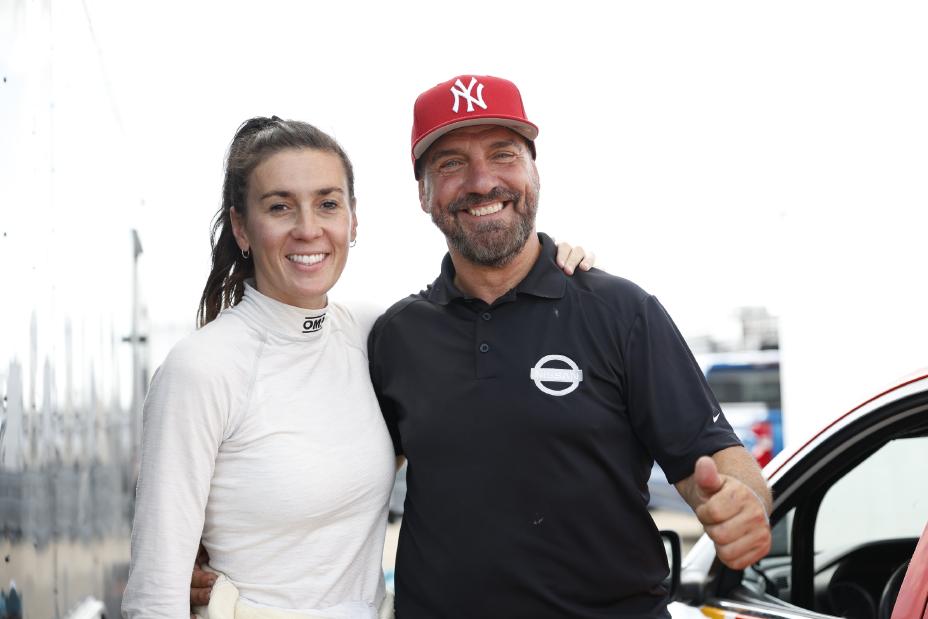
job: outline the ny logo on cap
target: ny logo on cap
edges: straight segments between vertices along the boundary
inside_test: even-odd
[[[450,90],[454,97],[453,112],[458,114],[460,98],[464,98],[467,102],[467,112],[473,112],[475,104],[486,110],[487,106],[484,101],[482,96],[484,85],[480,83],[472,76],[469,85],[465,88],[460,79],[456,80],[455,84]],[[470,95],[475,84],[478,86],[477,90],[476,97]]]

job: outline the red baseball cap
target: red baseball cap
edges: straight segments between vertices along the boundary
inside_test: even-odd
[[[538,136],[538,128],[527,119],[519,90],[514,83],[504,79],[490,76],[461,75],[439,84],[419,95],[415,103],[412,133],[412,159],[417,180],[418,174],[416,163],[419,157],[441,136],[455,129],[466,126],[489,124],[505,126],[527,138],[530,142],[533,158],[535,154],[533,140]]]

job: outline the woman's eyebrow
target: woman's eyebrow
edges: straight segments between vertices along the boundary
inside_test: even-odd
[[[287,190],[275,189],[262,194],[259,198],[259,200],[264,200],[271,197],[278,197],[288,199],[293,198],[294,196],[293,192]],[[316,195],[325,196],[334,193],[344,194],[344,190],[341,187],[335,186],[319,188],[313,192]]]

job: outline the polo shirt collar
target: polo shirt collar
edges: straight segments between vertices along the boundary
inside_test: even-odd
[[[537,233],[543,249],[528,275],[514,288],[498,300],[506,300],[520,293],[538,297],[555,299],[563,297],[566,287],[566,276],[556,264],[556,246],[552,238],[543,233]],[[440,305],[446,305],[456,299],[471,299],[454,285],[455,269],[449,253],[443,259],[440,275],[427,290],[429,300]]]

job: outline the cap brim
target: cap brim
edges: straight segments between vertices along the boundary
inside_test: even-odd
[[[482,117],[471,117],[464,120],[455,120],[439,126],[421,138],[413,145],[413,155],[416,160],[437,140],[444,135],[456,129],[469,126],[486,125],[494,125],[503,126],[513,130],[529,140],[534,141],[538,134],[538,128],[533,124],[517,118],[494,116],[486,116]]]

